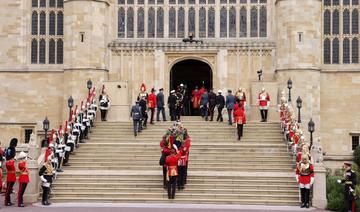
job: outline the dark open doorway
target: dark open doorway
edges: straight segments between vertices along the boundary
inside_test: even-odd
[[[197,85],[199,89],[203,86],[208,90],[212,87],[213,83],[212,82],[212,72],[211,67],[206,63],[198,60],[190,59],[188,60],[180,61],[173,66],[170,73],[170,90],[177,90],[177,88],[180,84],[184,84],[186,86],[187,96],[187,101],[189,102],[191,97],[191,93]],[[194,115],[194,113],[191,113],[191,109],[185,111],[185,115]],[[185,107],[188,107],[185,103]]]

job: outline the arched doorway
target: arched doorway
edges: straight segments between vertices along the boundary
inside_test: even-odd
[[[212,76],[212,71],[210,65],[204,62],[197,60],[193,59],[184,60],[179,62],[172,66],[170,73],[170,90],[176,90],[180,84],[184,84],[186,87],[187,98],[184,106],[185,106],[184,115],[196,115],[192,111],[190,105],[191,92],[198,86],[199,90],[203,86],[208,90],[213,87]]]

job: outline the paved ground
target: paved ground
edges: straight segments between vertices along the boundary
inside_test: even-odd
[[[260,206],[238,205],[210,205],[200,204],[196,205],[192,204],[136,204],[128,203],[130,204],[114,203],[98,203],[100,204],[92,203],[85,203],[73,204],[61,203],[53,204],[47,207],[43,207],[39,203],[32,205],[27,205],[26,208],[8,207],[2,207],[0,211],[10,211],[43,212],[47,211],[56,212],[100,212],[111,212],[115,211],[120,212],[177,212],[239,212],[237,211],[262,212],[266,211],[275,212],[281,212],[292,211],[290,212],[304,211],[321,212],[325,210],[318,210],[313,208],[309,209],[301,209],[298,207],[276,206]]]

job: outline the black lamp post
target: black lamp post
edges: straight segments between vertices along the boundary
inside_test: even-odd
[[[74,104],[74,101],[71,95],[68,100],[69,114],[69,121],[71,121],[71,117],[72,113],[71,115],[71,110]]]
[[[296,101],[298,110],[298,123],[301,123],[301,117],[300,110],[302,106],[302,100],[299,95]]]
[[[260,71],[257,71],[258,76],[258,80],[261,81],[262,71],[262,69],[258,70]]]
[[[311,149],[313,142],[313,133],[315,130],[315,124],[311,118],[308,124],[308,130],[310,133],[310,149]]]
[[[87,82],[88,93],[90,94],[90,90],[92,87],[92,82],[90,78]]]
[[[44,121],[43,122],[43,129],[45,132],[45,141],[47,138],[47,132],[49,129],[50,122],[49,121],[47,117],[46,117]]]
[[[289,90],[289,93],[288,102],[291,102],[291,93],[292,85],[292,81],[289,77],[288,83],[287,81],[287,86]]]

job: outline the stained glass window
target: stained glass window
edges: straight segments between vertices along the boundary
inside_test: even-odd
[[[44,11],[40,13],[40,35],[45,35],[46,33],[46,14]]]
[[[324,62],[325,64],[329,64],[331,63],[331,59],[330,48],[331,44],[329,39],[325,39],[324,42]]]
[[[352,0],[352,5],[358,5],[359,4],[359,0]]]
[[[157,37],[159,38],[163,38],[164,36],[164,13],[163,8],[159,7],[157,11]]]
[[[240,37],[246,37],[247,35],[247,12],[246,7],[242,7],[240,11]]]
[[[58,12],[57,17],[57,35],[63,35],[63,14],[62,12]]]
[[[32,14],[32,35],[37,35],[38,33],[38,14],[35,10]]]
[[[325,10],[324,15],[324,34],[326,35],[330,35],[331,33],[331,14],[329,10]]]
[[[142,7],[138,9],[137,14],[138,12],[137,21],[137,37],[140,38],[144,38],[144,10]]]
[[[215,0],[208,0],[208,4],[215,4]]]
[[[324,0],[324,5],[327,6],[331,6],[331,0]]]
[[[333,13],[333,19],[332,32],[334,35],[338,35],[339,33],[339,12],[338,10],[334,10]]]
[[[215,11],[213,7],[210,7],[208,11],[208,37],[215,37]]]
[[[132,7],[129,7],[127,10],[127,37],[129,38],[133,38],[134,36],[134,11]]]
[[[224,7],[222,7],[220,11],[220,37],[227,37],[227,9]]]
[[[183,38],[185,33],[184,31],[185,29],[185,12],[183,8],[181,8],[183,7],[179,8],[178,13],[178,26],[177,37],[179,38]]]
[[[63,62],[63,43],[62,39],[59,39],[57,42],[57,64],[62,64]]]
[[[176,4],[176,0],[169,0],[169,4]]]
[[[348,9],[345,9],[343,12],[343,34],[350,34],[350,13]]]
[[[58,8],[63,8],[64,4],[64,1],[62,0],[58,0],[57,5]]]
[[[148,37],[150,38],[154,38],[155,36],[155,12],[154,8],[151,7],[148,11]]]
[[[343,41],[343,63],[345,64],[349,64],[350,62],[350,42],[348,38],[345,38]]]
[[[55,21],[56,17],[55,12],[51,11],[53,12],[50,12],[49,17],[49,35],[55,35],[55,25],[56,23],[55,24],[56,19]]]
[[[262,8],[261,6],[260,13],[260,37],[266,37],[267,35],[267,10],[265,6],[263,6]]]
[[[125,12],[124,8],[120,8],[118,11],[118,37],[120,38],[124,38],[125,36]]]
[[[258,35],[258,15],[256,7],[252,7],[251,10],[251,17],[250,22],[251,20],[250,27],[251,27],[250,32],[250,36],[253,37],[257,37]]]
[[[127,4],[130,5],[134,4],[134,0],[127,0]]]
[[[38,7],[38,0],[32,0],[32,7]]]
[[[229,11],[229,37],[236,37],[236,19],[237,19],[236,15],[236,11],[235,7],[231,7]]]
[[[188,12],[188,32],[191,33],[195,34],[195,9],[192,7],[191,7]]]
[[[339,42],[338,38],[336,38],[333,40],[332,47],[332,63],[335,64],[339,64]]]
[[[46,0],[40,0],[40,7],[46,7]]]
[[[350,0],[343,0],[343,5],[350,5]]]
[[[49,64],[55,64],[55,43],[54,39],[50,39],[49,44]]]
[[[155,4],[155,0],[148,0],[148,4]]]
[[[46,62],[46,44],[45,39],[41,39],[40,41],[39,48],[39,63],[41,64],[45,64]]]
[[[359,24],[358,17],[359,19],[358,14],[358,10],[356,9],[355,8],[352,12],[352,34],[358,34],[359,32],[359,26],[358,26]]]
[[[206,4],[206,0],[199,0],[199,3],[202,4]]]
[[[333,0],[333,5],[339,5],[339,0]]]
[[[359,63],[359,45],[358,40],[357,38],[353,38],[352,43],[352,63]]]
[[[50,7],[54,8],[56,5],[56,1],[54,0],[49,0],[49,7]]]
[[[195,4],[195,0],[188,0],[188,3],[191,4]]]
[[[199,37],[206,37],[206,9],[202,7],[201,9],[200,7],[199,14]]]
[[[123,5],[125,4],[125,0],[118,0],[118,4]]]
[[[171,38],[175,38],[176,36],[176,12],[175,8],[171,7],[169,11],[169,37]]]
[[[36,39],[32,39],[31,46],[31,63],[35,64],[37,63],[37,59],[38,53],[37,55],[38,49],[38,43]]]

